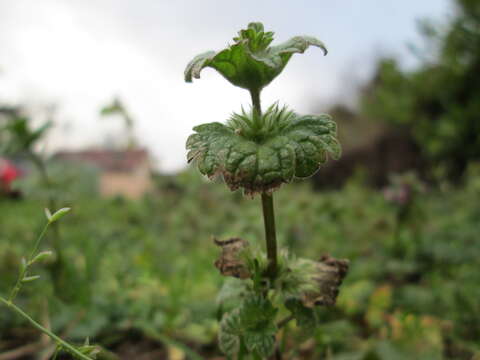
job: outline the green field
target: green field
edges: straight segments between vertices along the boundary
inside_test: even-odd
[[[140,360],[142,353],[170,354],[170,359],[195,358],[193,351],[204,359],[222,355],[215,345],[219,316],[230,305],[221,301],[228,289],[213,263],[219,252],[212,240],[213,236],[223,239],[239,235],[263,247],[263,226],[259,200],[225,191],[223,185],[209,183],[190,170],[173,177],[157,177],[155,194],[136,202],[120,199],[101,199],[86,186],[83,192],[59,188],[56,199],[63,206],[72,206],[72,212],[59,223],[57,244],[51,231],[41,249],[58,249],[53,260],[36,268],[43,278],[24,287],[17,303],[38,320],[49,316],[52,329],[75,343],[82,343],[86,337],[128,359],[132,350]],[[276,194],[276,203],[279,241],[300,256],[316,259],[325,253],[350,260],[350,271],[342,286],[336,307],[319,309],[322,324],[314,333],[302,334],[292,322],[280,335],[287,359],[470,359],[480,356],[480,274],[478,270],[480,254],[480,177],[472,170],[464,187],[459,190],[445,185],[438,190],[425,189],[414,196],[406,212],[386,200],[383,192],[363,187],[360,175],[339,191],[312,192],[309,184],[291,184]],[[21,257],[27,254],[45,222],[43,211],[45,194],[37,190],[27,193],[23,200],[0,200],[0,293],[5,294],[15,282]],[[38,341],[39,335],[13,313],[0,307],[0,354],[10,348]]]

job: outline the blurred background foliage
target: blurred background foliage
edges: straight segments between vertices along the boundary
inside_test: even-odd
[[[448,24],[422,23],[425,44],[414,51],[423,59],[421,67],[406,71],[392,58],[380,59],[374,78],[362,88],[355,110],[338,104],[330,111],[339,122],[340,137],[345,149],[344,159],[326,166],[311,181],[284,186],[276,195],[279,242],[300,256],[317,258],[326,253],[351,260],[351,269],[341,289],[337,307],[319,310],[323,325],[310,334],[301,334],[293,324],[282,331],[282,343],[286,359],[480,359],[480,241],[480,119],[480,1],[457,0],[457,13]],[[81,342],[85,337],[128,358],[148,359],[171,358],[222,358],[215,344],[223,304],[215,298],[220,288],[223,297],[229,290],[212,264],[218,253],[211,237],[226,238],[239,235],[262,246],[263,228],[259,202],[225,190],[224,184],[207,182],[192,168],[171,176],[154,174],[154,191],[140,200],[100,197],[96,185],[98,175],[96,169],[46,160],[35,145],[48,130],[50,122],[35,128],[22,110],[5,105],[0,108],[0,154],[36,164],[28,176],[14,183],[24,196],[19,201],[0,195],[0,293],[5,293],[14,283],[21,257],[27,253],[45,220],[42,210],[50,202],[74,208],[57,232],[48,235],[44,248],[55,248],[58,256],[39,270],[43,279],[26,287],[18,302],[34,316],[49,323],[53,330],[73,341]],[[37,340],[39,336],[11,312],[0,310],[0,353]]]
[[[473,0],[458,0],[457,5],[458,15],[451,22],[447,30],[431,21],[424,21],[420,27],[425,39],[425,47],[429,49],[427,56],[420,47],[416,49],[417,54],[423,58],[423,66],[413,72],[405,72],[401,70],[394,59],[382,59],[378,64],[377,72],[372,82],[365,87],[362,102],[364,114],[368,117],[381,120],[407,128],[421,149],[423,155],[435,165],[440,166],[450,179],[457,180],[464,174],[470,160],[478,159],[480,155],[480,68],[480,2]]]
[[[382,193],[365,185],[360,174],[341,189],[313,193],[310,184],[296,184],[283,188],[276,197],[279,241],[300,256],[317,258],[326,253],[351,260],[351,271],[342,287],[337,307],[319,310],[323,325],[314,332],[312,340],[290,327],[285,338],[289,358],[376,359],[407,358],[438,359],[469,359],[479,354],[480,322],[480,275],[478,271],[480,219],[480,168],[471,165],[463,188],[424,189],[413,176],[397,177],[389,189]],[[181,341],[205,356],[219,354],[214,345],[220,306],[215,297],[224,280],[212,266],[218,252],[211,239],[213,234],[221,238],[239,234],[261,245],[263,228],[258,203],[237,193],[226,193],[223,184],[206,183],[193,169],[173,177],[158,176],[156,193],[140,201],[118,199],[99,199],[94,192],[73,193],[59,187],[66,204],[72,204],[74,210],[61,226],[65,274],[55,289],[55,281],[49,281],[48,262],[42,272],[42,280],[26,287],[19,302],[37,318],[45,317],[43,299],[48,299],[48,311],[53,329],[77,342],[88,336],[94,341],[121,353],[131,341],[142,349],[140,334],[160,334],[166,338]],[[27,194],[29,200],[0,202],[2,241],[0,245],[0,288],[5,292],[14,281],[20,260],[31,245],[44,222],[42,197]],[[17,317],[6,311],[0,311],[1,347],[36,338]]]

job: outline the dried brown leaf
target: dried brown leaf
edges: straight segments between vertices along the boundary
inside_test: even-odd
[[[232,238],[227,240],[222,241],[214,239],[215,244],[221,248],[222,252],[219,258],[215,261],[215,265],[220,271],[223,276],[231,276],[236,278],[245,279],[250,278],[251,275],[244,260],[241,255],[243,251],[249,247],[248,241],[240,238]]]
[[[348,271],[349,265],[349,261],[345,259],[336,259],[327,255],[323,255],[319,261],[315,263],[315,272],[313,279],[318,286],[317,290],[305,293],[302,299],[303,305],[312,309],[315,306],[334,306],[338,295],[340,286]]]

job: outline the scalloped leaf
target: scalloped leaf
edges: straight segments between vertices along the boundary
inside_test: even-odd
[[[219,342],[219,346],[222,352],[228,356],[233,357],[239,352],[240,346],[241,325],[240,310],[236,309],[231,312],[224,315],[220,324],[220,328],[218,336]]]
[[[283,183],[289,183],[294,179],[312,176],[327,159],[328,155],[335,159],[340,157],[341,149],[336,137],[336,125],[328,114],[299,116],[291,113],[279,120],[272,114],[272,121],[278,121],[282,126],[268,125],[273,128],[267,132],[257,131],[264,135],[260,138],[243,136],[241,129],[235,128],[235,124],[224,125],[220,123],[210,123],[201,125],[194,128],[195,133],[188,138],[186,146],[188,151],[187,158],[189,162],[195,161],[201,173],[211,178],[219,174],[223,176],[226,183],[232,191],[242,187],[246,194],[272,191]]]
[[[243,303],[241,309],[240,317],[242,326],[245,330],[253,332],[258,331],[271,331],[273,326],[273,332],[275,332],[276,328],[273,323],[273,321],[277,313],[277,309],[274,308],[271,302],[260,295],[252,295],[254,296],[247,297]]]
[[[267,358],[273,353],[275,346],[275,329],[273,332],[269,331],[255,332],[247,332],[244,337],[244,342],[246,347],[248,351],[254,353],[263,358]]]
[[[291,298],[286,301],[285,304],[286,307],[291,313],[294,317],[298,326],[306,329],[307,330],[312,330],[316,327],[318,323],[318,319],[317,315],[313,309],[305,307],[300,299]]]
[[[273,306],[270,301],[259,295],[253,295],[245,299],[240,307],[224,315],[220,324],[219,339],[219,345],[221,350],[229,357],[234,357],[239,351],[241,342],[243,342],[248,351],[262,357],[267,357],[273,353],[275,342],[275,335],[277,328],[274,321],[277,311]]]
[[[307,36],[296,36],[277,46],[269,46],[273,39],[273,32],[265,32],[262,23],[250,23],[247,29],[239,31],[239,36],[234,38],[235,43],[227,48],[218,52],[209,51],[195,57],[187,66],[185,70],[185,82],[192,82],[193,78],[200,78],[201,71],[206,67],[210,67],[216,70],[230,82],[236,86],[253,91],[259,91],[281,73],[294,53],[304,53],[311,45],[321,48],[326,56],[328,50],[321,41],[313,37]]]

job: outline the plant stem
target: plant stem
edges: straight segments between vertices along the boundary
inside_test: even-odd
[[[42,326],[34,320],[27,314],[13,303],[7,300],[0,296],[0,302],[1,302],[15,312],[24,318],[32,324],[36,328],[40,331],[48,336],[59,345],[60,345],[67,351],[71,354],[80,359],[85,360],[92,360],[91,358],[83,354],[78,350],[74,347],[54,334],[50,331]]]
[[[273,201],[273,196],[266,193],[262,193],[262,204],[265,230],[267,253],[267,257],[269,261],[267,271],[267,275],[272,279],[276,276],[277,268],[277,247],[276,236],[275,223]]]
[[[262,193],[262,205],[264,221],[266,242],[267,254],[269,262],[267,270],[267,275],[272,279],[276,276],[277,266],[277,247],[275,223],[273,200],[273,196],[266,193]],[[260,90],[251,89],[250,92],[253,108],[259,118],[262,116],[260,96]]]
[[[22,266],[22,268],[20,272],[16,283],[9,297],[8,303],[9,302],[14,302],[13,301],[20,290],[22,285],[22,282],[24,278],[27,274],[29,266],[35,255],[41,241],[45,235],[50,224],[50,222],[47,222],[38,238],[30,255],[28,259],[24,260],[27,262]]]
[[[255,110],[260,117],[262,112],[261,110],[260,93],[260,91],[259,90],[255,90],[251,89],[250,92],[254,112]]]
[[[53,282],[56,290],[61,288],[60,280],[62,276],[64,264],[65,263],[63,251],[61,245],[61,239],[60,228],[57,222],[52,224],[52,232],[51,243],[57,255],[57,258],[55,262],[49,266],[49,270],[52,276]],[[47,200],[48,208],[54,212],[57,208],[57,204],[53,191],[53,186],[54,184],[48,172],[46,164],[42,157],[30,150],[28,154],[31,160],[36,167],[40,174],[41,179],[46,189],[48,195]]]

